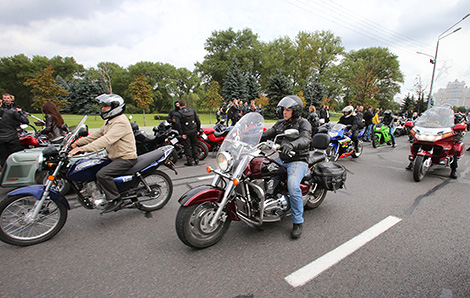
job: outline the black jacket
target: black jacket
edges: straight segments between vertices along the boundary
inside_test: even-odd
[[[59,127],[57,125],[52,116],[46,113],[45,118],[45,128],[39,132],[42,134],[47,135],[47,136],[49,140],[53,140],[61,136],[65,136],[65,132]]]
[[[366,110],[363,116],[363,118],[365,121],[365,125],[367,126],[373,124],[372,119],[374,116],[373,112],[370,110]]]
[[[349,117],[341,116],[338,122],[338,123],[346,125],[351,125],[351,131],[354,132],[358,129],[358,121],[355,115],[350,115]]]
[[[9,141],[19,137],[18,136],[17,130],[20,124],[29,124],[29,120],[25,114],[21,112],[17,112],[16,109],[10,109],[0,108],[0,141]]]
[[[299,137],[295,139],[281,138],[277,139],[280,144],[289,143],[293,146],[293,150],[297,153],[291,157],[280,153],[280,157],[283,162],[303,161],[307,162],[309,154],[309,150],[311,139],[311,125],[306,119],[302,118],[297,119],[291,120],[292,119],[286,120],[282,119],[278,121],[269,129],[263,132],[262,141],[269,139],[274,139],[275,136],[282,133],[287,129],[297,129],[299,132]]]
[[[174,113],[174,119],[175,129],[181,134],[185,134],[185,135],[199,132],[199,131],[201,127],[201,123],[199,118],[195,110],[185,107]],[[188,120],[184,117],[188,118],[187,115],[190,115],[192,112],[192,119]]]

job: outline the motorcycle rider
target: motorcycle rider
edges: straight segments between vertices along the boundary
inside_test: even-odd
[[[276,135],[281,134],[287,129],[297,129],[300,135],[295,139],[284,138],[280,139],[281,143],[279,158],[277,161],[286,168],[288,177],[288,188],[290,205],[292,212],[292,216],[293,228],[290,236],[294,239],[299,238],[302,232],[303,214],[303,203],[300,185],[301,181],[308,171],[308,162],[309,148],[311,140],[311,125],[306,119],[301,117],[303,109],[303,103],[301,99],[294,95],[290,95],[283,98],[279,103],[276,110],[279,120],[269,129],[263,132],[262,140],[273,139]],[[293,150],[295,154],[290,154]]]
[[[342,111],[343,115],[339,119],[338,123],[351,126],[350,131],[351,131],[351,135],[350,137],[354,144],[356,152],[358,152],[358,123],[359,125],[357,118],[354,114],[354,108],[349,105],[342,109]]]
[[[388,127],[389,127],[389,132],[391,136],[392,146],[393,147],[395,147],[394,125],[394,119],[392,113],[393,112],[389,109],[387,109],[384,113],[383,120],[382,118],[382,123]]]
[[[121,96],[113,94],[103,94],[95,98],[101,106],[101,110],[100,115],[105,122],[101,128],[87,137],[79,139],[71,145],[73,149],[68,154],[72,156],[79,152],[93,152],[105,147],[108,152],[108,158],[112,160],[111,163],[99,170],[96,175],[97,183],[101,188],[105,194],[106,198],[109,202],[103,212],[106,213],[118,210],[123,202],[113,178],[124,173],[137,163],[137,157],[135,140],[130,123],[124,114],[125,108],[125,103]]]
[[[174,119],[175,113],[177,113],[180,109],[180,105],[179,101],[175,101],[174,105],[174,109],[170,110],[169,115],[168,113],[167,121],[171,124],[174,129],[177,129],[175,128]]]
[[[180,110],[174,114],[173,120],[175,124],[175,129],[179,132],[183,139],[186,158],[187,158],[186,166],[193,166],[193,160],[196,165],[199,163],[197,144],[197,137],[201,128],[201,123],[199,118],[195,110],[186,107],[186,101],[181,99],[180,104]]]

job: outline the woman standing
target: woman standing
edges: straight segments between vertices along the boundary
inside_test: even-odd
[[[65,135],[65,131],[60,128],[64,125],[64,121],[55,104],[51,102],[47,102],[42,106],[42,110],[45,115],[45,128],[39,133],[46,135],[49,140],[53,140],[61,136]]]

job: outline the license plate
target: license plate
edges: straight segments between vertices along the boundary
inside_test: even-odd
[[[170,143],[174,145],[179,142],[178,141],[176,138],[174,138],[170,140]]]

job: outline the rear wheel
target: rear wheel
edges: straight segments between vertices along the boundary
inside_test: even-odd
[[[150,187],[151,191],[149,192],[144,184],[141,182],[137,185],[138,191],[137,189],[138,194],[137,198],[140,204],[138,208],[140,210],[149,212],[161,209],[167,204],[170,199],[172,195],[173,189],[173,185],[171,180],[169,176],[165,173],[157,169],[154,173],[143,178],[147,185]]]
[[[307,194],[303,196],[304,202],[305,200],[307,201],[305,207],[308,210],[316,208],[321,204],[326,196],[328,190],[322,187],[317,184],[313,184]]]
[[[217,204],[211,201],[206,201],[198,204],[187,206],[181,206],[177,213],[175,226],[177,234],[180,240],[187,245],[194,248],[205,248],[215,244],[224,236],[230,226],[231,220],[224,211],[213,227],[209,226],[218,208]]]
[[[430,166],[431,160],[431,158],[426,156],[418,155],[420,156],[417,156],[414,164],[413,173],[413,177],[416,182],[420,182],[426,173]]]
[[[208,156],[209,150],[207,146],[204,142],[200,141],[197,141],[196,145],[198,153],[198,158],[199,160],[203,160]]]
[[[23,246],[33,245],[48,240],[57,234],[63,227],[67,218],[67,209],[63,202],[49,199],[45,200],[36,218],[31,217],[34,210],[35,204],[39,202],[34,196],[28,195],[22,195],[20,196],[10,196],[0,202],[0,240],[6,243],[14,245]]]

